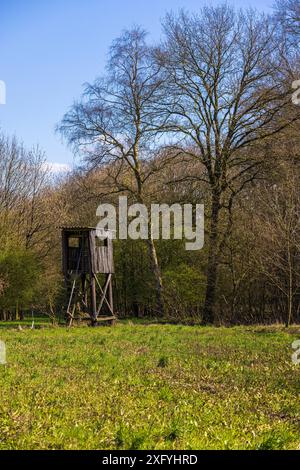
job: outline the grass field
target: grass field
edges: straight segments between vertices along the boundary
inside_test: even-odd
[[[300,366],[293,365],[291,343],[300,337],[300,329],[285,330],[279,327],[249,327],[219,328],[166,325],[145,325],[123,322],[112,328],[108,327],[91,328],[80,327],[69,330],[63,327],[19,331],[2,324],[0,339],[6,342],[8,364],[0,366],[0,449],[300,449]]]

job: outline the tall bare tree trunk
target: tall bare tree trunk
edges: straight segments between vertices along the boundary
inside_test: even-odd
[[[150,260],[152,269],[154,274],[156,287],[156,295],[157,309],[160,316],[163,316],[164,312],[163,295],[163,289],[161,273],[159,265],[155,246],[154,241],[151,236],[150,236],[147,242],[149,253]]]
[[[212,205],[210,226],[209,249],[208,256],[207,275],[207,279],[205,300],[203,314],[203,324],[211,324],[214,322],[215,312],[216,291],[218,267],[219,262],[218,257],[218,228],[220,205],[220,198],[218,194],[214,193],[212,197]]]
[[[286,327],[289,327],[292,319],[293,301],[293,277],[292,260],[290,242],[289,238],[287,243],[288,261],[288,313],[286,323]]]

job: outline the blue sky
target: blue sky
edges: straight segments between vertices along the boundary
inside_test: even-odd
[[[180,8],[196,11],[204,2],[199,0],[49,0],[0,0],[0,80],[5,81],[7,90],[6,105],[0,105],[0,128],[7,134],[15,134],[28,146],[38,144],[45,150],[48,162],[73,165],[72,153],[55,133],[54,128],[73,101],[80,96],[83,83],[91,81],[103,72],[108,48],[112,41],[125,28],[139,23],[150,32],[150,38],[157,40],[160,36],[160,22],[166,12],[171,10],[176,11]],[[228,3],[241,7],[252,7],[269,12],[273,0],[234,0]],[[211,0],[210,4],[218,3]]]

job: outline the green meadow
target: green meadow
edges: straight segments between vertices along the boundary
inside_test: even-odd
[[[30,322],[20,330],[15,325],[1,324],[0,340],[5,341],[7,352],[7,365],[0,365],[0,449],[300,449],[300,365],[293,365],[291,358],[293,341],[300,338],[300,328],[266,327],[242,327],[226,328],[134,323],[124,321],[113,327],[76,327],[69,329],[41,324],[34,331],[29,328]]]

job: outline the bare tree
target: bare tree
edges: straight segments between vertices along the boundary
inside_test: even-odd
[[[283,29],[289,36],[295,38],[293,39],[299,38],[300,32],[300,0],[283,0],[279,1],[277,0],[275,4],[275,18],[281,25]]]
[[[159,164],[152,159],[156,155],[159,142],[157,131],[161,125],[161,116],[156,104],[161,101],[161,85],[162,81],[160,68],[154,60],[150,49],[146,43],[146,33],[138,27],[131,30],[125,31],[123,35],[115,40],[110,50],[106,76],[98,79],[93,84],[87,85],[81,102],[74,104],[70,111],[65,115],[60,126],[60,131],[77,150],[82,152],[87,169],[91,171],[100,168],[105,169],[106,177],[102,179],[102,190],[98,196],[113,192],[118,193],[123,192],[129,194],[135,202],[147,203],[147,195],[145,189],[148,180],[159,171]],[[159,313],[163,312],[162,289],[162,280],[155,245],[150,235],[147,241],[151,263],[156,281],[157,302]]]
[[[261,141],[274,135],[299,118],[299,110],[294,109],[287,113],[283,111],[291,105],[290,84],[286,85],[285,76],[281,71],[282,59],[276,52],[275,27],[267,16],[257,14],[252,11],[234,13],[234,9],[224,6],[202,8],[200,15],[181,12],[178,16],[168,15],[164,23],[165,41],[163,45],[157,52],[158,61],[166,73],[165,100],[160,104],[167,121],[166,130],[175,137],[180,136],[181,140],[177,142],[176,149],[189,154],[202,163],[206,174],[203,180],[210,187],[210,220],[206,294],[203,318],[204,323],[213,323],[220,249],[222,249],[220,233],[220,214],[223,209],[231,210],[235,198],[249,182],[255,180],[262,160],[256,156],[255,148]]]
[[[289,326],[293,317],[295,295],[299,293],[300,283],[299,263],[300,255],[300,208],[299,185],[299,176],[293,167],[286,164],[281,165],[282,178],[279,184],[267,185],[261,191],[255,231],[257,236],[260,240],[259,244],[258,255],[255,260],[259,270],[267,279],[270,285],[274,287],[286,300],[286,311],[285,320],[286,326]]]
[[[0,222],[2,227],[1,234],[3,244],[6,240],[10,241],[12,236],[18,237],[23,241],[26,248],[32,247],[37,241],[40,234],[46,230],[43,209],[42,195],[48,183],[48,172],[45,162],[45,154],[37,147],[30,150],[25,149],[15,138],[9,139],[1,135],[0,140]]]

